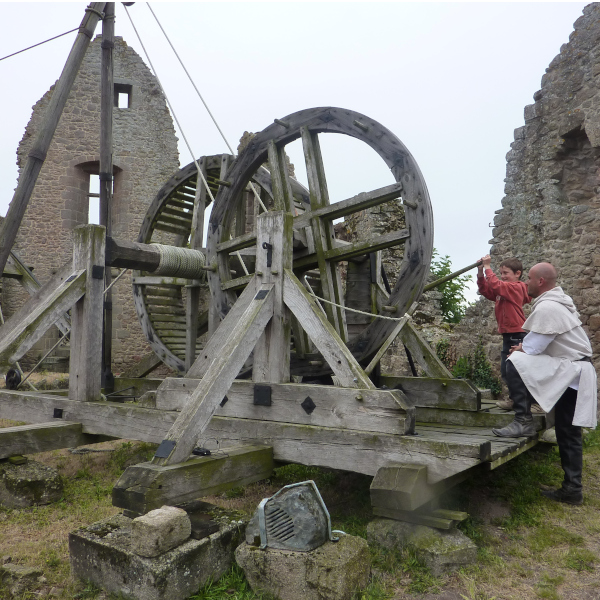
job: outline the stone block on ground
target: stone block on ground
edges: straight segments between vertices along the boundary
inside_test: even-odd
[[[200,540],[190,539],[157,557],[150,558],[137,555],[131,548],[132,520],[120,514],[72,532],[69,536],[70,561],[73,574],[82,579],[92,582],[103,590],[135,600],[183,600],[197,592],[199,587],[210,579],[217,580],[230,568],[234,560],[234,550],[244,539],[244,522],[220,518],[220,531]]]
[[[28,460],[25,464],[14,465],[7,461],[0,461],[0,505],[10,508],[23,508],[35,505],[43,505],[60,500],[63,493],[63,485],[57,471],[32,460]]]
[[[178,546],[191,536],[191,522],[185,510],[170,506],[163,506],[162,508],[153,510],[144,515],[134,519],[131,524],[131,550],[140,556],[149,557],[155,557]]]
[[[250,585],[255,592],[263,592],[282,600],[350,600],[356,592],[366,587],[370,572],[370,556],[366,539],[342,534],[338,543],[328,542],[310,552],[298,552],[268,548],[262,550],[257,546],[244,543],[237,548],[235,556],[237,562],[243,570]]]
[[[368,525],[367,534],[368,542],[389,549],[399,549],[405,547],[412,547],[416,552],[418,557],[431,571],[434,576],[439,576],[454,571],[463,566],[474,563],[477,558],[477,547],[467,536],[457,529],[440,530],[425,526],[387,519],[375,519]]]
[[[0,579],[11,596],[15,598],[20,597],[27,592],[35,589],[38,585],[42,572],[33,568],[11,563],[6,563],[0,566]]]

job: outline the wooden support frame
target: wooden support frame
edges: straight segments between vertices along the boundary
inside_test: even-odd
[[[72,310],[72,324],[69,381],[69,399],[87,402],[100,400],[101,389],[103,314],[105,255],[105,227],[93,225],[84,225],[74,229],[74,244],[73,267],[79,269],[85,269],[87,274],[86,281],[85,294],[75,305]]]

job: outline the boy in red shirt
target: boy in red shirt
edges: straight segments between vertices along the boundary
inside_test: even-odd
[[[515,258],[510,258],[500,263],[500,281],[491,269],[491,258],[489,254],[481,258],[482,264],[479,265],[477,281],[479,292],[486,298],[495,302],[495,314],[498,325],[498,332],[503,336],[503,345],[501,353],[501,378],[506,381],[506,361],[512,346],[518,346],[527,333],[521,328],[525,320],[523,305],[533,300],[528,294],[527,285],[520,280],[523,270],[522,262]],[[496,402],[498,406],[506,410],[512,410],[512,400]],[[533,403],[531,412],[543,412],[540,406]]]

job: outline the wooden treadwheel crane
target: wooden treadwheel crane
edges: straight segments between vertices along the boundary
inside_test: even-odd
[[[153,461],[128,468],[113,490],[113,502],[133,516],[166,504],[178,504],[270,476],[275,460],[353,471],[373,476],[372,499],[375,514],[448,528],[465,515],[440,509],[434,504],[443,492],[480,468],[492,468],[537,443],[537,439],[494,439],[488,428],[503,425],[510,416],[483,410],[480,392],[467,381],[453,379],[412,325],[408,314],[424,288],[432,253],[433,217],[426,185],[414,158],[396,136],[374,120],[350,110],[330,107],[304,110],[278,120],[257,135],[239,157],[205,157],[199,164],[209,185],[218,190],[210,218],[205,250],[193,235],[201,226],[206,201],[195,164],[165,186],[151,207],[138,242],[113,239],[103,227],[90,225],[76,228],[74,258],[0,329],[0,357],[15,361],[72,306],[71,361],[69,398],[0,390],[0,416],[45,426],[1,429],[0,459],[15,453],[90,443],[91,436],[112,436],[159,443]],[[134,293],[144,329],[161,358],[187,377],[165,379],[145,403],[118,404],[101,399],[103,300],[107,267],[135,268]],[[331,133],[348,135],[369,145],[390,169],[396,183],[343,200],[330,202],[318,136]],[[406,228],[382,236],[346,243],[336,239],[332,221],[399,198],[404,208]],[[381,377],[379,389],[369,375],[393,339],[399,336],[428,377]],[[381,287],[380,250],[404,245],[398,278],[388,294],[371,293]],[[301,138],[308,175],[308,191],[289,178],[285,160],[285,146]],[[258,184],[266,212],[249,214],[248,185]],[[367,317],[363,330],[349,332],[346,308],[361,310]],[[368,294],[359,286],[343,286],[339,264],[351,265],[357,281],[367,282]],[[210,295],[204,318],[199,318],[198,283],[206,273]],[[227,454],[193,456],[194,448],[214,439]],[[340,386],[322,385],[332,373]],[[198,344],[198,334],[208,331],[209,339]],[[36,431],[57,432],[42,439]],[[376,318],[394,314],[398,320]]]

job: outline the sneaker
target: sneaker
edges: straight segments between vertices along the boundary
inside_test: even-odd
[[[542,495],[552,500],[573,505],[583,505],[583,495],[581,491],[570,491],[561,487],[561,488],[555,490],[551,489],[547,490],[541,489],[540,491]]]
[[[531,406],[531,413],[541,414],[545,414],[545,412],[539,404],[535,403],[534,402]]]
[[[513,408],[513,401],[510,399],[506,400],[497,401],[495,405],[504,410],[512,410]]]

